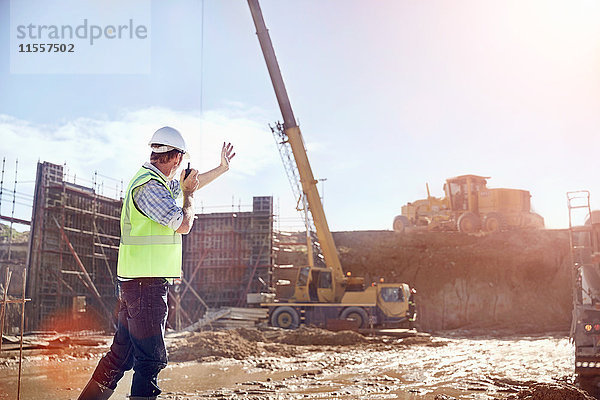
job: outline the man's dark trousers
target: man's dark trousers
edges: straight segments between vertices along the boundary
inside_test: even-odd
[[[162,278],[137,278],[126,281],[121,281],[117,283],[119,305],[117,329],[110,350],[100,361],[93,374],[92,379],[104,386],[114,390],[125,371],[133,368],[134,372],[131,390],[131,396],[147,397],[158,396],[161,392],[157,383],[157,375],[167,364],[167,356],[164,337],[168,308],[167,304],[168,286],[166,279]]]

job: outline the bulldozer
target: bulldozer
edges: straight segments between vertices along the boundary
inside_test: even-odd
[[[481,231],[494,232],[517,228],[544,228],[544,220],[542,216],[531,211],[530,199],[531,195],[529,191],[517,189],[495,188],[487,188],[487,180],[491,178],[474,175],[461,175],[446,180],[443,189],[446,197],[440,198],[431,196],[427,185],[427,198],[408,203],[401,208],[401,215],[394,217],[393,228],[395,232],[404,232],[409,228],[425,228],[430,230],[451,231],[459,231],[465,233],[473,233]]]

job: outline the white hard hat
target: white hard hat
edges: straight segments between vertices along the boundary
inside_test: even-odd
[[[158,153],[164,153],[176,149],[185,153],[187,159],[189,157],[186,145],[182,135],[179,131],[169,126],[165,126],[157,130],[153,135],[149,143],[150,146],[153,152]]]

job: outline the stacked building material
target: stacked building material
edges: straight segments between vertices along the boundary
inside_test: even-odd
[[[209,309],[200,320],[182,329],[182,331],[198,331],[206,329],[213,329],[217,328],[226,329],[233,329],[241,327],[250,328],[256,327],[260,323],[267,322],[268,316],[268,310],[265,308],[250,308],[228,307],[217,309]]]
[[[225,309],[229,311],[229,312],[213,322],[212,327],[217,328],[232,329],[241,327],[252,328],[262,322],[266,322],[268,317],[268,310],[265,308],[247,308],[231,307]]]

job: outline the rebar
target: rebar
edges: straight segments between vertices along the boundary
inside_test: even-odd
[[[17,396],[17,400],[20,400],[21,379],[22,371],[22,364],[23,342],[24,327],[25,305],[27,299],[25,298],[26,294],[26,268],[23,268],[22,275],[22,292],[21,315],[20,338],[19,361],[18,384]]]
[[[8,289],[10,282],[12,272],[8,266],[6,269],[5,285],[4,286],[3,300],[1,305],[0,316],[0,352],[2,349],[2,339],[4,332],[4,323],[8,293]]]
[[[8,245],[7,258],[10,262],[11,258],[11,250],[12,242],[13,228],[15,208],[16,196],[16,192],[18,172],[18,159],[16,159],[15,168],[15,178],[13,192],[13,198],[11,215],[11,219],[9,227],[9,236]]]

